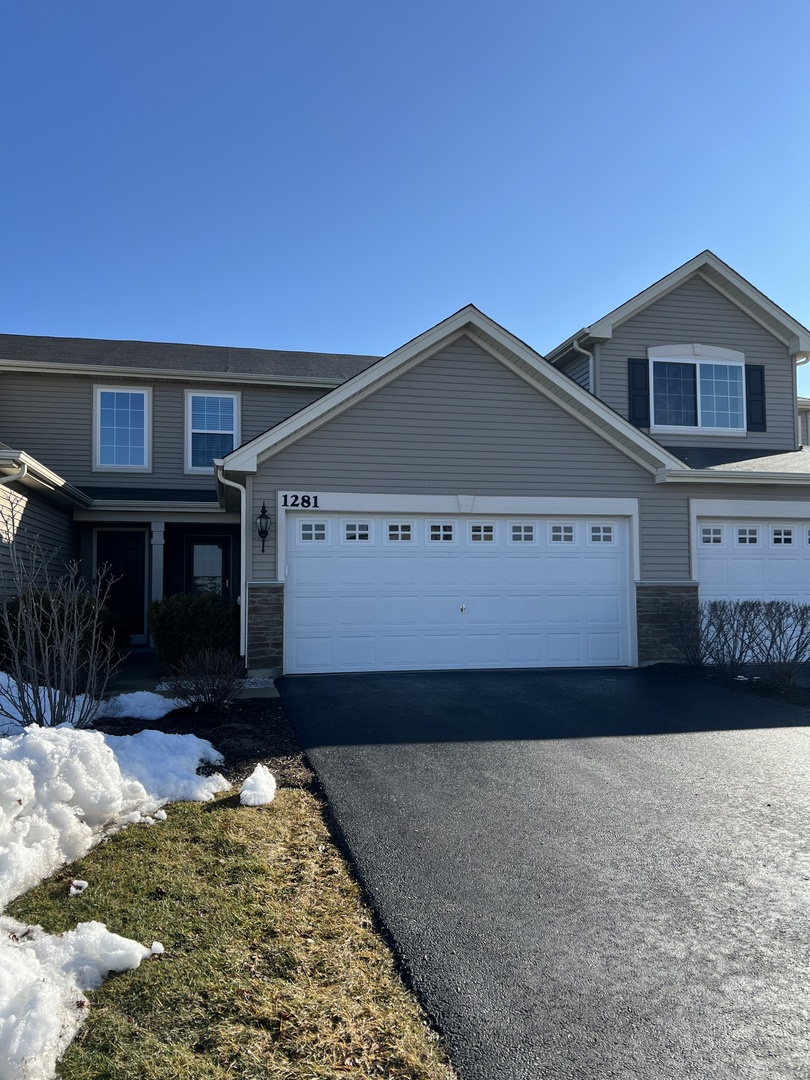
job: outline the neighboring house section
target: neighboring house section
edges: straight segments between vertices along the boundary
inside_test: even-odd
[[[795,389],[795,367],[810,358],[810,332],[708,251],[563,343],[546,359],[470,305],[376,362],[370,357],[321,356],[157,344],[0,338],[0,431],[43,461],[54,461],[81,501],[71,513],[84,565],[110,562],[129,585],[119,596],[133,642],[146,641],[145,601],[177,591],[211,590],[241,598],[242,646],[249,670],[277,673],[531,666],[623,666],[674,659],[670,625],[679,608],[703,597],[810,597],[810,452]]]
[[[134,645],[148,642],[147,602],[177,592],[211,591],[237,597],[240,574],[240,517],[218,504],[211,460],[277,423],[372,362],[374,358],[152,343],[0,336],[0,429],[8,443],[57,468],[63,481],[78,491],[84,501],[72,511],[71,543],[89,574],[106,564],[117,579],[111,599]]]

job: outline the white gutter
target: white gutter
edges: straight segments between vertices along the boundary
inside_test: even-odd
[[[240,592],[239,601],[241,609],[240,616],[240,655],[247,661],[246,649],[247,639],[247,624],[248,602],[246,587],[247,523],[247,493],[245,487],[224,477],[223,465],[215,461],[215,467],[217,478],[222,484],[232,487],[240,492],[241,521],[240,536]]]
[[[810,486],[810,472],[802,473],[768,473],[749,471],[713,471],[709,469],[684,471],[661,469],[655,474],[655,483],[662,483],[737,484]]]
[[[0,476],[0,485],[4,485],[10,483],[23,479],[27,475],[28,467],[26,463],[23,463],[17,473],[3,476]]]
[[[579,345],[575,338],[571,343],[575,351],[588,357],[588,389],[590,393],[595,394],[595,361],[593,352],[587,350]]]

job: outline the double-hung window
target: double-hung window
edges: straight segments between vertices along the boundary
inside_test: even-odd
[[[744,354],[728,349],[698,345],[682,345],[649,349],[651,414],[651,429],[676,432],[700,430],[706,432],[744,434],[746,430],[746,387]]]
[[[97,386],[94,392],[94,468],[101,469],[149,471],[151,466],[151,390],[146,388]]]
[[[211,472],[213,468],[212,459],[223,457],[232,451],[239,443],[239,394],[186,391],[186,472]]]

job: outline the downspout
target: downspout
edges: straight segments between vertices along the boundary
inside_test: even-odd
[[[246,647],[247,643],[247,611],[248,607],[246,591],[247,523],[247,493],[245,487],[224,477],[223,466],[217,465],[216,470],[218,480],[224,485],[234,488],[240,492],[240,516],[241,520],[240,539],[240,590],[239,601],[241,609],[240,616],[240,653],[247,663]]]
[[[588,388],[589,392],[595,395],[595,361],[593,352],[587,350],[579,345],[575,338],[572,342],[573,349],[588,358]]]
[[[796,445],[800,447],[803,445],[800,416],[797,403],[798,393],[798,378],[796,378],[794,399],[796,402],[795,416],[796,432],[797,436]],[[795,367],[797,368],[810,362],[810,353],[799,354],[794,354],[800,357],[795,360]]]
[[[13,482],[21,480],[27,475],[28,469],[27,465],[23,463],[17,473],[0,477],[0,485],[4,485]]]

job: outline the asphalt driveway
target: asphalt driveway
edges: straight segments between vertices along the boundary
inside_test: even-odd
[[[681,1080],[808,1078],[810,1067],[810,733],[807,710],[653,671],[532,672],[524,671],[286,677],[279,684],[285,710],[300,734],[369,894],[391,934],[423,1002],[441,1030],[462,1080]]]

